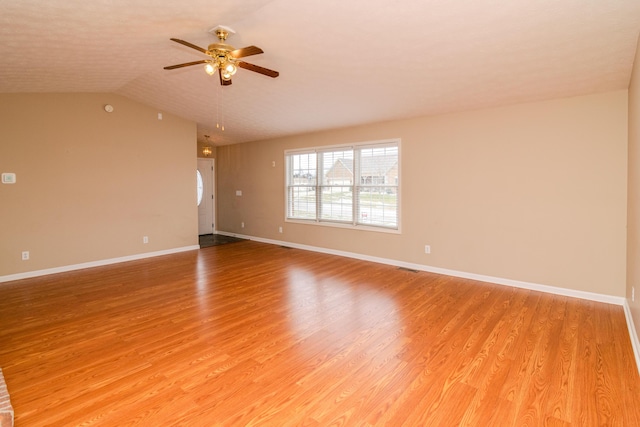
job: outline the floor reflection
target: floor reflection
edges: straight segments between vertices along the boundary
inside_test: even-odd
[[[369,283],[347,283],[338,278],[324,277],[319,277],[314,273],[300,268],[291,268],[288,273],[287,282],[287,293],[290,327],[301,339],[320,330],[327,330],[339,337],[349,337],[371,330],[375,329],[377,333],[387,333],[391,330],[397,330],[401,328],[397,307],[393,297]]]
[[[213,314],[210,311],[210,300],[213,296],[212,292],[210,292],[210,286],[213,282],[211,277],[214,273],[206,258],[198,251],[196,264],[195,287],[197,291],[195,295],[197,302],[200,316],[207,317],[207,318]]]

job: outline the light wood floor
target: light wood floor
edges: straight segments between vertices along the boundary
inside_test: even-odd
[[[247,241],[152,259],[0,284],[0,360],[15,411],[17,426],[131,426],[235,426],[254,425],[277,426],[458,426],[640,426],[640,383],[621,307],[421,272],[404,271],[394,267]]]

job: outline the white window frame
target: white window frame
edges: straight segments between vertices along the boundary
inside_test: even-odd
[[[285,175],[285,183],[284,187],[285,195],[285,222],[345,228],[401,234],[401,140],[397,138],[385,140],[362,142],[352,144],[323,146],[300,149],[292,149],[284,151]],[[318,190],[323,187],[331,187],[326,183],[322,183],[323,172],[318,170],[322,162],[321,157],[323,153],[343,151],[346,150],[353,150],[353,182],[347,185],[352,188],[352,218],[348,221],[325,219],[321,219],[321,195]],[[303,218],[289,217],[289,191],[298,191],[293,188],[301,188],[308,185],[300,184],[293,185],[289,182],[293,175],[290,156],[315,153],[315,179],[310,180],[315,190],[315,207],[316,213],[314,218]],[[388,226],[362,223],[355,212],[359,211],[357,192],[368,185],[373,187],[388,185],[396,190],[396,226]],[[397,185],[365,183],[360,183],[360,160],[356,160],[356,153],[361,153],[363,149],[396,147],[398,167]]]

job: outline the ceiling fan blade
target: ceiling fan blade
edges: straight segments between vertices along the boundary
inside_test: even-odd
[[[238,49],[237,49],[229,53],[234,58],[240,58],[258,54],[264,53],[263,50],[258,47],[254,46],[250,46]]]
[[[237,65],[242,68],[262,74],[270,77],[274,78],[279,76],[279,72],[262,67],[242,61],[237,61]]]
[[[170,70],[185,67],[194,65],[203,64],[207,62],[207,60],[198,60],[200,61],[196,61],[185,63],[175,65],[164,67],[165,70]]]
[[[206,54],[207,52],[207,50],[186,41],[174,38],[171,38],[172,41],[179,43],[191,48],[199,51]]]
[[[232,83],[231,79],[227,80],[223,79],[222,74],[222,73],[221,69],[218,69],[218,72],[220,80],[220,84],[223,86],[231,85]]]

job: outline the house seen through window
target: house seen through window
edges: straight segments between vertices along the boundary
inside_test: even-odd
[[[395,230],[399,229],[399,141],[385,141],[387,142],[361,144],[343,147],[319,148],[303,150],[291,150],[286,152],[287,173],[287,206],[286,219],[355,226],[378,227]]]

